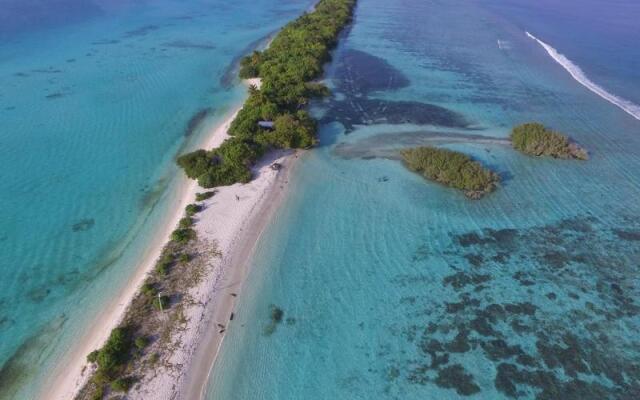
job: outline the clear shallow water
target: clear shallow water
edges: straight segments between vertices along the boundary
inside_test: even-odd
[[[636,332],[640,327],[640,226],[637,217],[640,207],[640,122],[580,85],[523,32],[545,25],[548,42],[571,57],[588,72],[597,70],[579,57],[580,43],[567,39],[554,43],[567,27],[540,20],[538,14],[553,14],[551,4],[542,4],[523,27],[524,15],[468,2],[360,0],[354,27],[336,54],[328,75],[336,98],[318,105],[316,111],[323,118],[322,145],[305,156],[293,174],[291,194],[260,243],[244,291],[209,384],[208,399],[392,399],[457,398],[634,399],[640,395],[640,349]],[[469,201],[461,193],[427,182],[405,170],[394,157],[394,148],[423,143],[435,143],[468,152],[503,174],[502,188],[482,201]],[[592,152],[587,163],[528,158],[510,150],[504,141],[512,125],[534,119],[566,132]],[[270,333],[270,305],[284,309],[284,320]],[[592,56],[613,71],[623,67],[613,58]],[[593,16],[583,9],[581,26],[586,31]],[[604,38],[592,50],[613,51]],[[594,81],[608,85],[604,75],[593,74]]]
[[[188,1],[122,2],[100,1],[22,2],[2,0],[0,12],[0,171],[0,331],[0,398],[30,398],[47,372],[70,346],[106,300],[112,298],[133,272],[132,268],[175,199],[179,176],[172,162],[177,153],[202,141],[202,134],[242,101],[246,91],[235,78],[236,60],[310,5],[311,1]]]

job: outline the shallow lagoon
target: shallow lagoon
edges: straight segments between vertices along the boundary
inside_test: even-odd
[[[566,399],[637,398],[640,388],[637,332],[640,327],[640,226],[637,217],[640,207],[640,123],[582,87],[523,33],[544,22],[523,26],[520,20],[468,2],[361,0],[354,25],[335,56],[327,77],[336,95],[315,108],[324,121],[321,146],[304,156],[292,179],[290,197],[259,244],[250,275],[209,385],[209,399],[330,399],[517,398]],[[469,201],[460,193],[426,181],[404,169],[393,154],[398,147],[432,142],[470,153],[503,175],[502,188],[478,202]],[[592,152],[589,163],[532,158],[513,152],[504,141],[511,125],[535,119],[567,132]],[[270,332],[270,305],[284,309],[283,322]],[[355,68],[365,62],[370,67],[364,74]]]
[[[245,97],[245,88],[235,79],[238,58],[263,42],[274,31],[308,7],[312,1],[283,2],[267,0],[230,2],[217,0],[171,1],[93,1],[65,0],[50,4],[6,0],[0,12],[0,165],[0,309],[0,398],[31,398],[47,372],[70,347],[105,302],[114,298],[127,279],[176,199],[176,189],[182,180],[173,161],[177,153],[199,144],[205,132],[218,122]]]

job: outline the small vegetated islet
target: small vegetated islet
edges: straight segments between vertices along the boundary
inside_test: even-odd
[[[547,156],[564,159],[571,159],[588,160],[589,156],[586,150],[570,140],[567,136],[547,128],[539,123],[533,122],[519,125],[513,128],[511,135],[512,146],[517,150],[528,155],[537,156]]]
[[[495,190],[500,181],[499,175],[483,166],[478,162],[473,160],[466,154],[446,149],[425,146],[402,150],[401,155],[405,165],[409,169],[420,174],[426,178],[457,189],[463,190],[466,196],[473,199],[478,199]]]

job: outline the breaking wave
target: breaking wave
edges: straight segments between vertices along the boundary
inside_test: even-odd
[[[526,35],[530,38],[538,42],[554,60],[558,63],[577,81],[584,86],[604,99],[617,106],[635,118],[640,120],[640,106],[606,91],[607,90],[590,80],[582,70],[582,69],[554,48],[536,37],[527,31]]]

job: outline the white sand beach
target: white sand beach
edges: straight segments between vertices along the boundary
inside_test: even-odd
[[[203,202],[204,210],[197,215],[196,229],[199,238],[209,241],[215,241],[222,256],[214,261],[213,267],[200,283],[188,293],[196,300],[186,310],[187,323],[185,329],[176,334],[178,345],[170,357],[170,363],[181,368],[159,368],[153,377],[144,377],[126,396],[131,399],[199,399],[224,336],[217,324],[227,325],[236,299],[231,293],[239,293],[248,269],[246,264],[256,242],[271,216],[284,197],[289,173],[296,157],[292,152],[280,151],[267,154],[254,168],[254,179],[249,183],[217,188],[215,196]],[[127,307],[142,284],[147,274],[153,267],[171,233],[183,215],[185,206],[193,202],[197,191],[203,191],[196,183],[185,178],[180,186],[180,199],[174,213],[167,218],[165,227],[156,237],[136,269],[128,284],[120,294],[104,307],[103,312],[96,318],[84,337],[79,339],[73,350],[61,363],[44,386],[47,390],[38,397],[45,399],[63,400],[72,399],[89,378],[91,369],[87,367],[86,357],[89,352],[102,346],[112,330],[122,319]],[[239,107],[225,121],[208,135],[204,147],[210,149],[218,146],[228,137],[227,130],[241,107]],[[282,165],[281,170],[274,170],[270,166],[274,161]],[[250,79],[245,84],[261,85],[259,79]]]

